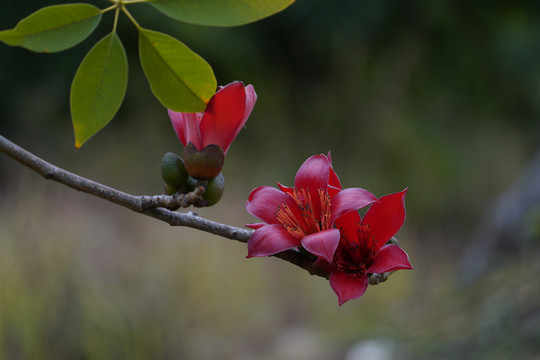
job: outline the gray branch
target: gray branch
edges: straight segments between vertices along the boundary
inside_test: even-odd
[[[165,222],[173,226],[185,226],[242,242],[247,242],[253,231],[219,223],[205,219],[191,212],[183,213],[168,210],[162,207],[174,208],[182,207],[186,199],[197,196],[200,192],[199,188],[183,197],[178,195],[168,196],[164,195],[150,196],[135,196],[93,181],[67,171],[47,162],[15,144],[0,135],[0,151],[41,175],[46,179],[55,181],[82,192],[90,194],[137,212]]]
[[[138,213],[146,215],[162,221],[172,226],[183,226],[192,228],[230,239],[246,243],[254,231],[240,228],[216,222],[203,218],[192,212],[184,213],[169,210],[188,206],[195,203],[200,197],[204,188],[200,187],[187,194],[144,196],[135,196],[93,181],[62,169],[42,159],[22,148],[0,135],[0,151],[25,166],[33,170],[48,180],[52,180],[82,192],[98,197],[129,209]],[[313,266],[314,259],[298,251],[290,250],[272,255],[303,268],[312,275],[328,278],[328,274]],[[372,285],[385,281],[390,273],[383,274],[372,274],[369,281]]]

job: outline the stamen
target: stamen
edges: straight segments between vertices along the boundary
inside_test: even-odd
[[[304,231],[297,222],[295,217],[290,208],[283,202],[280,207],[276,213],[276,218],[287,231],[296,238],[300,239],[306,235]]]
[[[290,234],[299,239],[305,236],[324,230],[329,229],[331,225],[330,221],[331,217],[330,202],[330,197],[326,189],[317,189],[319,204],[314,204],[309,189],[299,188],[294,188],[292,192],[288,194],[294,201],[300,213],[294,212],[283,202],[276,212],[276,218]],[[320,214],[316,214],[314,209],[321,209]]]
[[[371,226],[368,224],[358,223],[357,228],[358,233],[359,241],[363,249],[364,263],[371,265],[379,249],[378,244],[375,238],[372,234]]]
[[[326,189],[318,189],[319,198],[321,205],[320,224],[322,229],[329,229],[331,226],[330,222],[331,216],[331,198]]]
[[[304,211],[302,211],[302,215],[306,221],[306,223],[309,229],[310,233],[315,233],[321,231],[321,227],[319,221],[315,217],[311,195],[308,189],[301,188],[302,196],[303,194]]]
[[[365,273],[366,265],[360,260],[359,253],[360,248],[357,243],[348,239],[342,235],[338,248],[334,255],[333,264],[340,270],[347,273],[351,276],[356,277],[363,275]]]
[[[366,270],[372,263],[379,249],[371,230],[371,226],[357,221],[354,225],[353,229],[345,228],[340,229],[341,236],[339,246],[334,255],[333,264],[339,269],[352,276],[359,276],[364,274]]]

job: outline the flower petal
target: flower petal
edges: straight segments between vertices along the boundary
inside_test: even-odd
[[[319,257],[313,264],[314,267],[316,267],[329,274],[336,270],[335,269],[330,263],[323,259]]]
[[[349,188],[339,192],[333,197],[331,201],[332,207],[332,216],[331,221],[333,222],[338,217],[342,215],[351,211],[357,210],[364,207],[377,201],[377,198],[370,192],[364,189],[358,188]]]
[[[336,173],[333,169],[332,164],[330,150],[327,157],[330,165],[329,179],[328,184],[333,187],[338,189],[342,189],[342,187],[339,179]],[[332,196],[335,194],[329,194]]]
[[[356,222],[360,222],[361,218],[358,212],[359,211],[354,210],[340,216],[336,219],[334,223],[336,228],[341,229],[352,229],[356,234]]]
[[[257,95],[255,91],[253,86],[250,84],[244,88],[245,92],[245,107],[243,117],[241,122],[237,128],[237,130],[233,137],[233,141],[234,140],[247,121],[254,107],[255,103],[257,99]]]
[[[213,144],[219,146],[225,153],[245,122],[244,115],[246,108],[246,93],[242,82],[236,81],[222,88],[210,99],[200,124],[200,128],[203,147]]]
[[[382,247],[374,260],[374,262],[365,272],[372,273],[381,273],[403,269],[411,269],[413,268],[409,261],[409,258],[406,252],[397,245],[390,244]]]
[[[256,230],[249,239],[247,244],[248,246],[248,253],[247,257],[259,257],[272,255],[280,252],[300,246],[300,242],[289,234],[281,225],[272,224],[264,226]]]
[[[374,241],[377,243],[375,250],[377,250],[383,246],[389,239],[397,233],[403,224],[405,219],[405,206],[404,202],[407,189],[406,189],[401,192],[383,196],[375,203],[373,203],[366,213],[362,221],[362,223],[370,225]]]
[[[285,193],[288,194],[292,195],[294,192],[294,188],[293,188],[280,184],[278,181],[277,184],[280,190]]]
[[[253,190],[250,194],[247,202],[246,203],[246,208],[249,213],[259,218],[269,224],[277,224],[276,212],[283,202],[293,209],[297,207],[292,198],[281,191],[272,187],[266,186],[262,186]]]
[[[341,216],[337,218],[334,224],[336,228],[340,230],[341,237],[340,241],[345,245],[348,243],[358,243],[359,237],[358,239],[357,223],[360,223],[361,218],[358,211],[354,210]]]
[[[191,141],[198,150],[202,150],[200,134],[198,125],[199,121],[200,113],[185,113],[175,112],[171,110],[167,110],[174,129],[179,139],[183,145],[187,145]]]
[[[236,131],[233,136],[231,142],[236,138],[238,134],[244,126],[248,119],[254,107],[255,103],[257,99],[257,95],[255,91],[253,86],[250,84],[245,87],[245,107],[243,117],[241,121],[238,125]],[[228,147],[223,150],[226,154]]]
[[[301,188],[308,189],[315,194],[317,194],[317,189],[323,188],[327,188],[328,184],[330,164],[325,155],[315,155],[306,160],[299,169],[295,177],[295,188]]]
[[[329,278],[330,284],[332,288],[338,297],[339,303],[340,306],[349,300],[358,298],[362,296],[365,292],[369,283],[368,277],[364,275],[357,277],[350,276],[344,272],[337,271],[331,273]]]
[[[247,224],[243,225],[247,227],[255,230],[267,225],[266,223],[253,223],[249,224]]]
[[[330,229],[322,231],[316,233],[305,236],[301,241],[302,246],[311,253],[321,257],[330,263],[331,263],[335,252],[340,240],[340,233],[338,229]]]
[[[332,198],[338,193],[341,191],[341,188],[338,188],[331,185],[328,185],[327,190],[330,197],[331,198]]]

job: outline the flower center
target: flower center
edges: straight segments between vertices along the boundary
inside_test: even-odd
[[[313,200],[309,189],[299,188],[294,188],[288,195],[293,199],[296,205],[292,208],[283,202],[276,212],[276,218],[281,225],[293,236],[299,240],[306,236],[320,231],[329,229],[331,226],[331,199],[328,193],[327,189],[317,189],[318,199]]]
[[[352,276],[360,276],[364,275],[367,268],[372,264],[377,251],[376,242],[372,234],[370,225],[359,222],[355,222],[355,229],[350,229],[353,231],[346,231],[346,229],[340,229],[341,236],[339,245],[334,255],[333,263],[339,270],[343,271]]]

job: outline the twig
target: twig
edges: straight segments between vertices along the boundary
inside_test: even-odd
[[[202,196],[205,190],[204,186],[199,186],[193,191],[186,194],[181,193],[177,193],[171,196],[165,195],[143,196],[141,198],[142,205],[143,209],[150,209],[154,208],[161,207],[171,210],[176,210],[180,208],[185,208],[190,206],[199,204],[202,199]]]
[[[165,222],[172,226],[182,226],[189,227],[240,242],[247,242],[253,231],[216,222],[203,218],[192,212],[184,213],[168,210],[188,206],[195,203],[200,197],[204,188],[200,187],[187,194],[144,196],[135,196],[82,177],[51,164],[22,148],[0,135],[0,151],[25,166],[35,171],[46,179],[55,181],[77,190],[103,199],[137,212]],[[328,278],[328,274],[320,269],[313,266],[313,259],[299,251],[290,250],[272,255],[303,268],[312,275]],[[370,279],[370,284],[374,285],[386,280],[391,273],[371,274]]]
[[[70,187],[76,190],[90,194],[137,212],[165,222],[173,226],[186,226],[241,242],[247,242],[253,231],[223,224],[202,218],[193,213],[181,213],[168,210],[164,208],[155,206],[171,205],[175,202],[181,202],[180,197],[170,196],[135,196],[82,177],[51,164],[13,143],[0,135],[0,151],[22,164],[40,174],[46,179],[55,181]],[[193,196],[187,193],[186,197]],[[200,191],[196,189],[195,194]]]

